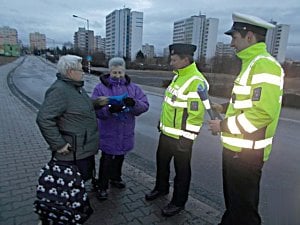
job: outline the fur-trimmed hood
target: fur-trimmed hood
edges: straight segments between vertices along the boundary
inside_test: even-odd
[[[111,83],[109,77],[110,79],[110,74],[103,74],[105,75],[101,75],[99,79],[100,79],[101,83],[107,87],[111,87],[113,84]],[[131,83],[131,79],[126,73],[125,76],[125,84],[126,86],[130,84]]]

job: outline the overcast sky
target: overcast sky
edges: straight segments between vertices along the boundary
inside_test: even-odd
[[[155,46],[156,52],[160,53],[164,47],[167,47],[172,41],[172,37],[173,23],[178,20],[190,17],[194,15],[205,14],[207,18],[219,18],[219,31],[218,40],[226,43],[230,43],[230,38],[222,33],[232,26],[232,12],[238,12],[255,15],[269,21],[271,19],[278,22],[278,24],[286,24],[290,25],[289,44],[298,44],[299,46],[288,46],[287,56],[300,60],[300,0],[252,0],[248,1],[234,0],[207,0],[203,1],[199,0],[126,0],[33,0],[0,0],[0,26],[8,26],[17,29],[19,37],[25,45],[28,43],[29,33],[38,32],[45,34],[49,38],[54,39],[57,43],[61,43],[69,41],[73,42],[73,36],[78,27],[86,27],[86,21],[84,20],[72,17],[73,14],[89,19],[89,27],[97,35],[105,36],[105,18],[108,14],[117,9],[121,9],[125,6],[133,11],[140,11],[144,13],[143,44],[148,43]],[[48,40],[50,48],[52,40]]]

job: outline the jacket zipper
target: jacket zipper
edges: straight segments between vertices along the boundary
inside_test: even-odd
[[[176,119],[177,109],[175,109],[173,122],[173,126],[175,129],[175,125]]]

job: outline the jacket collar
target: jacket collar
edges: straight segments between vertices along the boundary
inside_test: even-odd
[[[180,76],[188,74],[193,74],[196,69],[197,71],[197,67],[195,62],[194,62],[189,65],[183,68],[176,70],[172,71],[176,74]]]
[[[106,75],[101,75],[100,78],[100,80],[103,84],[104,85],[108,87],[112,87],[112,85],[109,80],[110,74],[104,74]],[[125,81],[126,79],[125,85],[129,85],[131,81],[130,77],[126,74],[125,75]]]
[[[264,42],[261,42],[254,44],[243,50],[237,53],[237,57],[244,61],[249,60],[251,60],[259,54],[265,53],[267,51],[266,48],[266,44]]]
[[[84,86],[84,81],[75,81],[67,77],[62,75],[63,74],[57,73],[56,75],[58,80],[61,80],[76,87],[80,87]]]

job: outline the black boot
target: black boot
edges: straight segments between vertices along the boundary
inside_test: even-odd
[[[170,192],[168,191],[160,191],[153,189],[155,190],[153,190],[145,195],[145,199],[148,201],[151,201],[157,199],[157,198],[168,194]]]
[[[125,188],[126,186],[125,182],[121,181],[111,180],[110,182],[111,186],[121,189]]]
[[[184,206],[177,206],[172,203],[170,203],[162,209],[162,215],[168,217],[173,216],[177,214],[183,210],[184,210]]]

